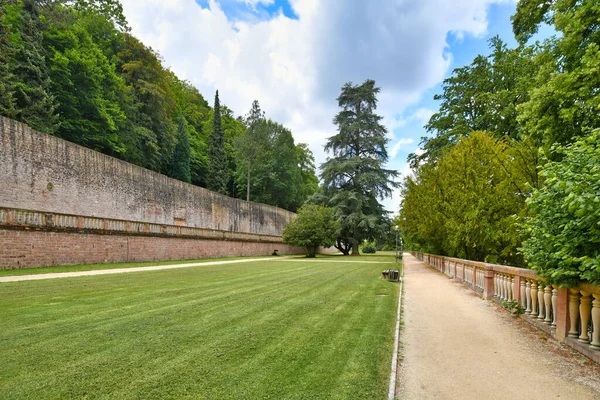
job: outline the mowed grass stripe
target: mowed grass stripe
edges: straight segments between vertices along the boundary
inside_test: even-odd
[[[94,277],[13,283],[0,286],[0,391],[5,398],[204,398],[208,399],[251,398],[386,398],[398,286],[378,279],[382,268],[376,264],[336,263],[333,257],[330,263],[288,263],[284,260]],[[389,296],[377,296],[385,290]]]

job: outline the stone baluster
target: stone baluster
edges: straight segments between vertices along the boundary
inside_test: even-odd
[[[483,291],[485,284],[484,286],[485,278],[485,272],[482,268],[480,271],[480,287]]]
[[[523,309],[526,309],[527,305],[526,292],[526,282],[525,278],[521,277],[520,280],[520,286],[519,290],[520,296],[520,303]]]
[[[507,275],[503,275],[503,286],[504,294],[503,298],[504,300],[508,300],[509,296],[508,291],[508,277]]]
[[[508,301],[513,301],[514,297],[514,277],[510,276],[508,278],[508,292],[509,296],[508,297]]]
[[[499,298],[503,300],[504,300],[504,275],[500,274],[499,275]]]
[[[525,292],[526,302],[525,313],[527,314],[531,314],[531,280],[527,279],[526,282],[526,287]]]
[[[593,307],[591,311],[592,323],[593,329],[592,334],[591,349],[600,351],[600,294],[593,293],[594,299],[592,303]]]
[[[552,289],[553,289],[552,285],[546,285],[544,289],[544,296],[545,312],[545,316],[544,321],[547,325],[552,323],[552,316],[551,312],[552,304]]]
[[[479,270],[480,278],[480,289],[484,289],[484,270],[482,269]]]
[[[538,290],[537,281],[533,280],[532,279],[531,286],[531,316],[536,319],[538,313],[537,309],[538,299],[537,294],[538,296]]]
[[[499,291],[498,278],[498,274],[494,272],[494,295],[495,297],[499,297]]]
[[[581,294],[579,311],[580,313],[581,329],[581,333],[578,339],[583,342],[589,342],[588,326],[590,319],[591,307],[592,309],[590,294],[590,292],[580,291]]]
[[[558,293],[558,286],[556,285],[552,285],[551,299],[552,309],[552,318],[551,325],[556,328],[557,322],[557,313]]]
[[[545,305],[544,300],[544,287],[545,286],[540,283],[538,289],[538,314],[537,319],[539,319],[543,320],[544,318],[544,309]]]
[[[567,336],[574,337],[578,337],[579,307],[580,302],[579,297],[580,299],[579,289],[574,289],[573,288],[569,289],[569,293],[570,291],[569,298],[569,311],[570,329]]]

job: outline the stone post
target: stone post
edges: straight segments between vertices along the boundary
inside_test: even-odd
[[[485,270],[484,273],[484,289],[483,298],[487,300],[493,298],[494,294],[494,271],[492,270]]]

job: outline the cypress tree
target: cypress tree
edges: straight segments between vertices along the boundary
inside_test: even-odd
[[[217,89],[215,96],[214,109],[213,128],[208,141],[209,164],[207,182],[208,189],[227,195],[228,180],[228,162],[224,144],[224,134],[221,123],[221,114],[219,97]]]
[[[172,159],[170,176],[176,179],[189,183],[191,182],[190,161],[190,146],[189,135],[186,128],[186,123],[182,114],[180,114],[177,135],[177,143],[174,150]]]

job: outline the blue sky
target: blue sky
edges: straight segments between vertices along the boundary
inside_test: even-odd
[[[488,26],[485,34],[480,36],[458,34],[451,32],[447,33],[448,52],[452,54],[452,60],[445,76],[448,77],[453,69],[470,64],[477,55],[481,54],[485,55],[489,54],[488,40],[498,34],[510,47],[516,47],[517,43],[513,36],[510,18],[516,8],[516,4],[509,2],[500,4],[491,4],[488,9]],[[399,151],[392,163],[399,169],[399,162],[404,161],[409,154],[417,149],[420,139],[428,134],[423,127],[422,120],[413,119],[404,126],[395,130],[396,136],[407,137],[415,141]],[[425,91],[418,102],[406,108],[404,115],[413,115],[417,109],[437,110],[439,102],[433,100],[434,95],[442,92],[441,82]]]
[[[274,15],[281,12],[288,18],[294,19],[298,18],[288,0],[275,0],[271,2],[248,2],[236,0],[222,0],[220,3],[222,9],[230,20],[244,20],[257,18],[262,19],[269,19]],[[202,8],[209,8],[208,0],[195,0]]]
[[[336,131],[331,119],[338,110],[336,99],[343,84],[349,81],[358,83],[374,78],[381,88],[378,110],[389,130],[389,167],[409,174],[406,161],[407,154],[417,150],[420,138],[426,134],[423,125],[438,106],[432,99],[434,94],[441,92],[441,83],[454,68],[469,64],[477,54],[489,54],[488,39],[497,34],[511,46],[515,45],[510,19],[516,8],[516,0],[368,0],[122,0],[124,11],[136,36],[162,54],[165,63],[179,76],[192,82],[209,101],[218,88],[221,100],[238,115],[245,115],[254,99],[258,99],[266,115],[291,129],[297,142],[306,142],[315,155],[318,164],[326,160],[323,144]],[[397,192],[383,203],[389,210],[396,211],[401,200]]]

